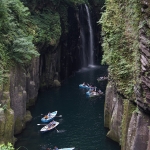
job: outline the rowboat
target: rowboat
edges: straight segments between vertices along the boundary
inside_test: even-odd
[[[84,88],[89,89],[90,87],[84,84],[79,84],[80,89],[81,88]]]
[[[88,91],[87,90],[86,95],[90,95],[90,93],[92,92]]]
[[[93,91],[94,93],[94,90],[97,90],[95,88],[97,87],[93,87],[89,89],[86,93],[86,95],[90,95]]]
[[[76,148],[74,147],[70,148],[63,148],[58,150],[74,150]]]
[[[82,88],[89,90],[91,89],[91,90],[95,88],[96,87],[92,87],[91,85],[82,84],[79,84],[79,87]]]
[[[59,122],[53,120],[53,121],[48,124],[42,128],[41,128],[40,132],[46,132],[52,130],[57,126],[59,125]]]
[[[99,96],[103,94],[103,92],[94,92],[96,91],[92,92],[87,96],[90,97],[94,97]]]
[[[48,114],[41,119],[42,122],[48,122],[52,121],[57,114],[57,111],[55,111],[53,112],[49,114]]]

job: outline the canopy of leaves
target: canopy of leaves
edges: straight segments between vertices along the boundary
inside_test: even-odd
[[[17,63],[21,65],[25,65],[27,63],[34,57],[39,55],[33,43],[33,37],[29,31],[28,28],[30,23],[28,17],[30,13],[27,7],[24,6],[22,2],[19,1],[21,0],[0,0],[0,48],[0,75],[1,75],[12,65]],[[2,78],[0,78],[0,81],[2,81]]]
[[[31,23],[32,21],[31,29],[34,35],[34,42],[37,43],[44,43],[44,45],[46,45],[50,44],[51,45],[55,45],[60,38],[61,34],[61,32],[66,33],[68,32],[68,28],[67,13],[67,8],[70,6],[75,6],[75,5],[88,2],[88,0],[22,0],[23,3],[30,9],[31,15]],[[61,28],[63,28],[63,32],[62,30]]]
[[[61,30],[60,19],[59,14],[56,12],[52,12],[49,10],[43,10],[41,14],[36,13],[31,17],[32,19],[32,21],[34,25],[34,29],[35,33],[34,35],[35,39],[34,37],[36,43],[47,43],[51,45],[55,45],[56,43],[59,39],[61,34]]]

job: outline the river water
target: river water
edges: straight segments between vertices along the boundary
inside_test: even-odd
[[[19,150],[44,150],[48,147],[53,148],[55,145],[59,148],[71,147],[75,147],[81,150],[120,150],[119,144],[106,137],[107,130],[104,126],[104,104],[105,96],[97,97],[93,98],[89,98],[85,95],[86,90],[80,89],[78,85],[84,82],[91,83],[99,88],[104,92],[105,92],[107,81],[105,81],[98,83],[96,79],[100,76],[103,76],[107,74],[107,66],[98,66],[96,67],[82,70],[76,73],[72,76],[63,82],[61,87],[47,90],[39,93],[37,102],[35,106],[30,109],[31,113],[33,117],[32,121],[27,124],[26,128],[21,134],[17,136],[18,140],[16,143],[15,148],[22,146]],[[40,120],[42,116],[41,114],[47,114],[49,111],[52,112],[56,110],[58,111],[58,116],[61,115],[63,116],[55,118],[56,121],[60,122],[56,130],[51,131],[46,133],[39,133],[40,129],[44,126],[38,126],[41,122]]]

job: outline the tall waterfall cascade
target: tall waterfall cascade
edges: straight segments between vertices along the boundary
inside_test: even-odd
[[[89,47],[88,45],[89,51],[89,62],[88,60],[89,65],[93,65],[94,63],[93,56],[94,44],[93,39],[94,41],[93,36],[93,31],[92,27],[91,18],[88,7],[86,6],[88,5],[85,5],[87,16],[88,25],[89,31]]]
[[[84,4],[80,6],[79,11],[80,30],[80,34],[81,50],[80,48],[81,52],[80,54],[81,58],[81,67],[93,66],[94,64],[94,43],[92,23],[90,12],[90,11],[87,5],[85,4]]]

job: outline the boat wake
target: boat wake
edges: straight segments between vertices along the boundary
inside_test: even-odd
[[[40,115],[38,116],[33,118],[33,120],[37,119],[42,116]]]
[[[58,130],[57,133],[63,133],[67,130]]]

